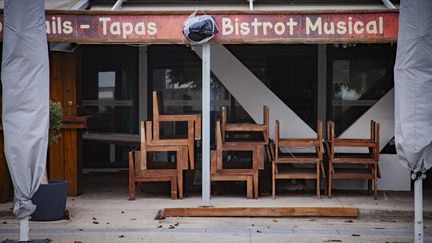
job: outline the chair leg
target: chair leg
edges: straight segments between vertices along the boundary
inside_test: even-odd
[[[177,180],[178,196],[179,199],[183,199],[183,172],[182,170],[178,170]]]
[[[377,164],[375,164],[374,167],[374,179],[373,183],[374,195],[374,199],[377,200],[378,198],[377,182]]]
[[[275,174],[275,165],[276,167],[275,163],[272,163],[272,198],[274,199],[276,198],[275,193],[275,187],[276,182],[275,179],[276,181]]]
[[[330,164],[329,163],[328,179],[328,198],[331,198],[332,196],[332,167],[331,169],[332,165]]]
[[[255,172],[254,170],[253,177],[253,181],[254,197],[256,199],[258,199],[259,188],[258,185],[259,185],[258,180],[258,170],[256,170]]]
[[[129,184],[129,200],[135,200],[135,190],[136,192],[135,181],[131,179],[130,179]]]
[[[316,163],[316,188],[317,198],[320,199],[320,167],[319,163],[320,162]]]
[[[171,177],[171,199],[173,200],[177,199],[177,177],[173,176],[175,177]]]
[[[247,179],[246,183],[246,187],[247,199],[252,199],[253,197],[253,185],[252,180],[253,182],[252,176],[248,176]]]
[[[188,153],[189,155],[190,167],[189,167],[192,171],[194,168],[195,163],[194,158],[194,141],[193,138],[191,142],[189,142],[188,149]]]

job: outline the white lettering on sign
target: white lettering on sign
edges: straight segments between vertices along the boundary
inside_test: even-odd
[[[112,21],[111,17],[100,17],[98,21],[102,23],[102,35],[116,35],[120,36],[124,39],[129,38],[127,37],[134,34],[137,35],[157,35],[157,27],[156,23],[152,22],[148,22],[147,24],[144,22],[133,23],[125,21],[125,22]]]
[[[65,21],[60,17],[53,16],[51,19],[45,21],[45,25],[46,33],[49,34],[72,34],[73,30],[72,22],[67,20]]]
[[[297,34],[300,27],[302,28],[300,33],[305,33],[306,36],[312,35],[316,36],[327,35],[335,35],[372,34],[384,34],[384,25],[382,16],[377,17],[376,19],[365,21],[357,20],[353,20],[353,17],[347,16],[345,20],[336,21],[326,20],[321,17],[305,17],[302,24],[290,17],[285,21],[277,21],[273,22],[269,21],[260,21],[259,18],[253,18],[253,20],[242,20],[238,18],[223,17],[221,20],[222,30],[222,35],[227,36],[231,35],[242,36],[250,35],[257,36],[262,36],[275,35],[280,36],[285,35],[294,36],[296,32]]]
[[[241,35],[243,36],[251,34],[255,36],[261,35],[268,35],[274,33],[277,35],[281,35],[285,34],[288,26],[289,31],[289,35],[294,35],[294,28],[299,24],[291,18],[286,23],[282,22],[275,22],[275,23],[267,21],[262,22],[257,19],[259,18],[254,18],[252,22],[242,21],[240,23],[238,18],[235,18],[233,22],[232,19],[224,16],[221,20],[222,28],[222,35]]]
[[[384,28],[383,17],[381,16],[375,20],[371,20],[367,22],[359,21],[353,21],[353,17],[348,17],[348,21],[337,21],[339,22],[325,21],[324,24],[320,16],[314,20],[306,16],[306,34],[309,35],[315,33],[319,35],[326,34],[335,34],[335,29],[337,34],[341,35],[348,34],[361,34],[365,33],[370,34],[384,34]]]

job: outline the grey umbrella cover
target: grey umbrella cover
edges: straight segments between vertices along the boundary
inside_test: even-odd
[[[432,166],[432,1],[428,0],[405,0],[401,2],[399,21],[399,31],[397,53],[395,68],[394,72],[395,76],[395,138],[396,146],[400,161],[407,167],[415,172],[424,172]]]
[[[35,207],[30,200],[39,187],[46,164],[49,120],[49,68],[47,42],[45,27],[45,19],[44,0],[6,0],[4,6],[4,31],[2,65],[2,82],[3,88],[2,92],[3,120],[5,155],[13,182],[15,195],[14,215],[21,219],[33,214]]]

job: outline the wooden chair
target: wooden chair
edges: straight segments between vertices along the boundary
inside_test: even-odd
[[[188,156],[187,158],[188,149],[187,146],[177,145],[166,145],[148,144],[146,140],[146,133],[143,121],[141,124],[141,151],[133,151],[129,152],[129,200],[135,200],[135,187],[137,182],[145,182],[166,181],[171,182],[171,199],[183,198],[183,168],[185,164],[187,165]],[[176,169],[149,169],[147,165],[147,155],[152,152],[166,152],[171,151],[176,152]]]
[[[334,124],[331,120],[327,124],[328,155],[329,159],[328,186],[328,197],[331,198],[332,192],[332,181],[335,179],[362,179],[368,181],[368,188],[369,192],[372,192],[372,183],[373,185],[374,197],[376,200],[378,195],[377,186],[377,179],[379,176],[379,154],[380,144],[379,146],[380,128],[379,123],[372,120],[370,124],[370,138],[363,139],[353,138],[347,139],[335,138],[334,128]],[[359,148],[361,147],[368,148],[369,153],[336,153],[335,149],[343,147],[355,147]],[[336,165],[364,165],[366,168],[336,168]]]
[[[194,163],[195,165],[194,156],[194,140],[198,140],[201,139],[201,114],[163,114],[163,100],[162,95],[155,91],[153,91],[153,139],[156,141],[161,140],[165,140],[160,138],[160,124],[163,122],[187,122],[188,126],[188,130],[187,139],[189,154],[190,168],[194,170]]]
[[[312,179],[316,180],[316,194],[319,200],[320,196],[320,168],[324,173],[324,168],[322,163],[323,159],[323,154],[322,123],[321,121],[317,121],[317,138],[280,138],[280,128],[279,121],[276,119],[275,128],[275,134],[274,145],[270,145],[272,157],[272,197],[275,198],[276,190],[276,179]],[[281,148],[291,149],[292,148],[310,148],[315,149],[315,153],[308,153],[285,155],[281,155]],[[290,170],[282,170],[278,167],[281,165],[290,165],[294,166],[303,165],[312,165],[315,167],[309,168],[294,168]]]
[[[238,123],[227,123],[227,106],[222,106],[221,111],[221,129],[222,139],[224,146],[232,146],[236,147],[241,146],[247,146],[252,147],[257,150],[258,156],[258,168],[262,171],[264,168],[264,159],[265,153],[269,159],[271,157],[268,145],[269,143],[269,110],[268,106],[263,106],[263,124]],[[258,132],[262,133],[263,138],[262,140],[238,139],[227,139],[229,132],[245,132],[247,133]]]
[[[267,106],[263,106],[263,124],[253,124],[245,123],[241,124],[233,123],[227,123],[227,110],[226,106],[222,106],[221,113],[221,123],[222,135],[225,140],[226,134],[228,132],[261,132],[263,135],[263,141],[254,141],[252,142],[268,145],[269,141],[269,107]]]
[[[220,121],[217,121],[216,128],[216,150],[211,150],[211,181],[245,181],[247,185],[247,198],[258,198],[258,171],[259,153],[265,154],[263,150],[259,150],[257,145],[243,145],[239,144],[233,145],[234,144],[228,145],[224,144],[221,131]],[[242,169],[229,169],[223,168],[223,151],[252,151],[252,168]]]

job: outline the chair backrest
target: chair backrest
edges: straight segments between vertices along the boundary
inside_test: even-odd
[[[323,148],[322,137],[322,121],[318,120],[317,121],[317,138],[316,140],[312,138],[307,140],[307,144],[314,144],[315,149],[317,154],[317,156],[320,160],[324,159],[322,154],[324,150]],[[277,119],[275,122],[275,127],[274,142],[275,146],[274,151],[274,158],[277,159],[279,158],[279,151],[280,147],[283,147],[287,145],[285,144],[281,144],[280,139],[281,139],[280,134],[280,123]],[[293,144],[292,142],[290,143],[292,147],[301,147],[295,145],[295,141]],[[299,144],[303,143],[302,141],[298,141],[300,142],[296,142]]]
[[[144,121],[141,121],[140,126],[140,139],[141,137],[140,146],[140,152],[141,150],[140,157],[141,157],[140,162],[140,169],[143,170],[147,169],[147,146],[146,135],[146,131],[144,123]]]
[[[275,145],[274,150],[274,158],[277,159],[279,158],[279,147],[280,131],[280,125],[279,120],[277,120],[275,121],[275,125],[274,142]]]
[[[159,115],[162,115],[163,113],[163,98],[162,93],[155,91],[153,91],[153,120],[158,120]]]
[[[263,130],[264,141],[265,139],[266,144],[268,144],[269,140],[269,107],[265,105],[263,107],[263,123],[257,125],[262,125],[263,127],[262,132]],[[222,106],[221,109],[221,129],[222,137],[225,138],[225,132],[226,134],[225,128],[227,124],[227,108],[226,106]]]
[[[327,139],[329,147],[328,150],[328,155],[330,160],[334,159],[334,143],[335,139],[334,126],[334,122],[332,121],[328,121],[327,124]]]
[[[321,161],[323,158],[323,150],[324,152],[323,145],[323,133],[322,135],[323,128],[323,124],[321,120],[317,120],[317,138],[318,146],[316,147],[316,151],[319,158]]]
[[[377,121],[371,120],[370,125],[370,138],[365,140],[367,140],[367,144],[373,143],[373,147],[371,149],[370,145],[361,145],[364,146],[369,146],[371,155],[374,159],[379,160],[380,138],[380,125]],[[335,143],[334,122],[332,121],[328,121],[327,124],[327,138],[329,145],[329,155],[330,159],[334,159]],[[349,142],[345,142],[345,144],[343,143],[343,139],[338,139],[338,146],[342,146],[346,145],[346,147],[349,147]],[[361,140],[363,139],[358,139]]]
[[[225,137],[225,129],[224,129],[227,123],[227,108],[226,106],[222,106],[221,109],[221,129],[222,137]]]
[[[223,142],[223,138],[221,130],[221,122],[218,120],[217,119],[215,133],[216,149],[219,151],[223,150],[222,149]]]

